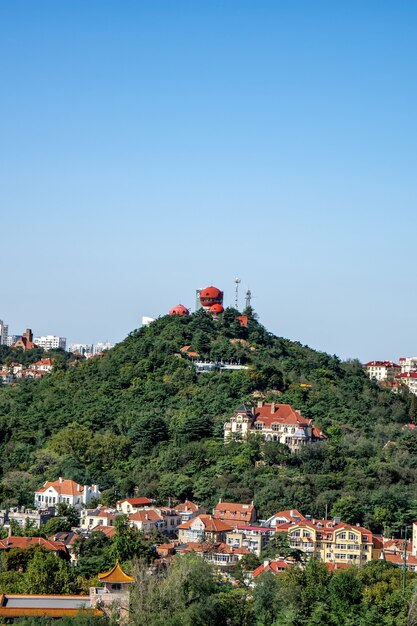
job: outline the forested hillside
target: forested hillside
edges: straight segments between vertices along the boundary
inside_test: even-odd
[[[377,531],[387,528],[395,530],[417,517],[417,434],[403,427],[409,420],[409,399],[391,394],[367,380],[358,361],[342,362],[337,358],[268,333],[249,311],[249,327],[241,327],[235,310],[227,309],[221,322],[200,311],[188,317],[166,316],[135,332],[104,355],[70,366],[63,361],[59,369],[39,382],[28,381],[0,391],[0,501],[4,504],[31,504],[34,486],[62,475],[84,483],[99,483],[107,503],[133,492],[163,500],[188,497],[210,507],[220,498],[245,502],[254,499],[262,518],[280,509],[296,507],[304,513],[324,516],[325,508],[349,522],[360,522]],[[242,401],[255,403],[261,393],[266,401],[288,402],[316,423],[330,438],[325,444],[312,445],[293,455],[281,444],[260,442],[255,436],[247,443],[223,444],[223,422]],[[204,358],[234,360],[247,365],[248,369],[197,374],[191,361],[179,351],[188,344]]]

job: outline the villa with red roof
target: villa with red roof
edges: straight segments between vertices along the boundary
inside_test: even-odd
[[[220,542],[224,542],[226,537],[226,533],[233,530],[233,526],[230,524],[215,518],[211,515],[206,514],[202,514],[188,521],[183,523],[178,526],[178,538],[181,543],[208,541]]]
[[[232,568],[243,556],[251,552],[245,548],[234,548],[222,542],[215,542],[205,541],[203,542],[190,542],[184,545],[180,545],[175,548],[177,553],[182,554],[186,554],[192,552],[197,554],[203,558],[206,561],[214,565],[218,570],[226,572]]]
[[[391,361],[371,361],[362,365],[365,369],[366,373],[370,379],[379,382],[393,380],[401,371],[401,366]]]
[[[129,497],[117,502],[116,505],[117,510],[122,513],[128,515],[137,511],[147,509],[153,505],[155,501],[150,499],[146,497]]]
[[[64,479],[60,477],[58,480],[51,482],[45,482],[42,488],[35,492],[35,496],[34,500],[36,508],[44,508],[63,503],[79,508],[83,505],[87,505],[93,498],[100,498],[100,492],[97,485],[80,485],[72,480]]]
[[[224,502],[220,500],[213,510],[213,517],[224,521],[233,525],[237,523],[244,523],[251,524],[255,522],[257,518],[256,509],[255,505],[253,503],[247,504]]]
[[[259,434],[267,441],[275,441],[287,445],[291,451],[296,451],[308,443],[312,443],[326,440],[327,438],[313,423],[311,419],[304,418],[298,411],[288,404],[269,404],[259,401],[256,408],[243,405],[237,409],[229,421],[224,424],[224,438],[226,442],[232,438],[244,439],[253,434]]]

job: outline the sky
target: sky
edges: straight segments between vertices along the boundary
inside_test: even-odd
[[[417,5],[414,1],[354,0],[350,2],[285,0],[110,0],[1,0],[0,5],[0,241],[1,260],[0,315],[14,334],[33,327],[35,335],[58,334],[76,342],[119,341],[140,324],[142,315],[157,317],[179,302],[193,308],[196,288],[213,284],[224,290],[226,304],[233,304],[235,276],[241,278],[241,308],[247,287],[260,320],[273,333],[346,358],[381,359],[417,355],[415,251],[417,219]]]

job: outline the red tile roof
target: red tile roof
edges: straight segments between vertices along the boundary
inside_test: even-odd
[[[364,364],[363,367],[389,367],[400,368],[401,366],[393,362],[389,361],[371,361],[369,362]]]
[[[0,540],[0,550],[8,550],[14,548],[28,548],[29,546],[36,545],[41,546],[48,550],[57,552],[61,551],[66,552],[66,547],[64,543],[60,541],[52,541],[45,539],[42,537],[30,537],[10,536]]]
[[[126,498],[120,501],[118,504],[122,504],[123,502],[127,502],[132,506],[143,506],[150,505],[154,502],[152,500],[146,497],[133,497],[131,498]]]
[[[217,519],[210,515],[206,514],[202,514],[198,516],[181,524],[176,528],[181,529],[189,529],[197,520],[201,520],[204,526],[206,532],[227,532],[233,530],[232,525],[226,523],[221,520]]]
[[[155,510],[151,509],[147,509],[145,510],[141,510],[128,516],[129,520],[140,522],[155,521],[162,521],[161,517]]]
[[[112,538],[115,534],[117,529],[113,526],[108,526],[98,525],[93,528],[91,532],[100,532],[107,536],[107,537]]]
[[[277,560],[272,560],[268,562],[265,562],[257,567],[256,569],[252,571],[252,576],[255,578],[261,574],[265,572],[269,571],[275,574],[280,573],[284,571],[295,564],[292,562],[286,561],[282,559],[275,559]]]
[[[196,552],[204,554],[206,553],[221,554],[250,554],[250,551],[246,548],[234,548],[226,543],[220,542],[216,543],[206,542],[188,542],[181,547],[180,552]]]
[[[213,516],[217,519],[234,522],[240,521],[240,522],[244,521],[248,522],[254,521],[253,517],[256,517],[256,510],[253,503],[247,504],[224,502],[219,502],[214,509]]]
[[[173,507],[177,512],[185,512],[189,511],[194,512],[198,511],[199,508],[198,505],[190,501],[186,500],[185,502],[178,504]]]
[[[60,479],[52,482],[46,482],[42,488],[38,489],[37,493],[44,493],[51,487],[55,489],[58,494],[69,496],[81,496],[84,492],[84,486],[77,484],[74,480]]]

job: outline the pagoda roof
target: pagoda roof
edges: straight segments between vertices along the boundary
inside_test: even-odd
[[[134,583],[135,581],[134,577],[127,575],[122,569],[118,562],[116,562],[115,566],[107,572],[101,573],[98,575],[99,581],[107,583]]]

